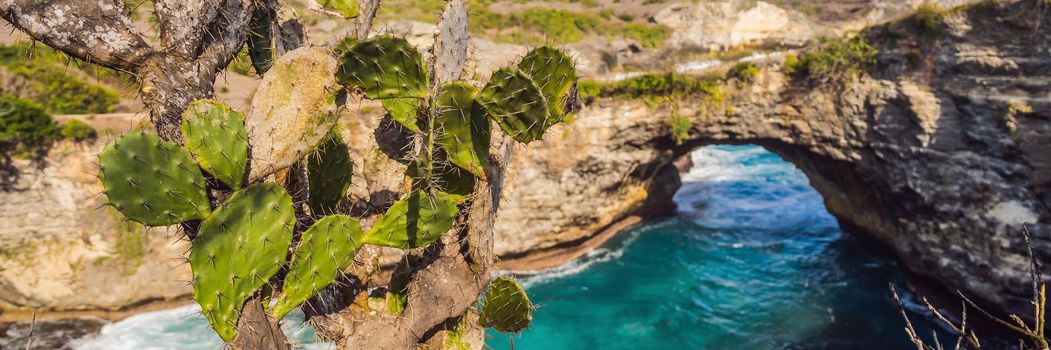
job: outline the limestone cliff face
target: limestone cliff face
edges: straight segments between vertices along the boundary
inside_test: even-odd
[[[828,209],[852,232],[873,237],[891,247],[911,271],[936,278],[950,288],[960,290],[1012,310],[1020,310],[1028,293],[1026,257],[1021,237],[1022,223],[1031,223],[1039,259],[1051,262],[1051,232],[1048,228],[1051,197],[1051,78],[1045,76],[1051,67],[1051,57],[1045,45],[1051,23],[1033,13],[1026,1],[997,6],[980,6],[949,17],[939,33],[923,33],[907,21],[864,33],[881,51],[879,74],[843,83],[817,84],[794,80],[782,73],[778,62],[767,62],[756,82],[738,90],[735,83],[724,86],[732,97],[724,113],[696,113],[687,142],[677,146],[666,124],[671,109],[686,114],[705,109],[697,101],[651,107],[643,102],[600,100],[584,109],[579,122],[560,139],[556,137],[518,153],[506,206],[502,209],[500,227],[502,252],[522,252],[586,236],[577,230],[606,223],[610,215],[636,204],[650,174],[700,145],[722,143],[751,143],[765,146],[800,167],[825,199]]]
[[[724,50],[743,45],[774,44],[800,45],[814,36],[818,26],[812,23],[802,14],[777,7],[766,2],[731,1],[693,3],[687,2],[672,5],[662,10],[654,16],[655,21],[672,29],[672,33],[667,43],[670,47],[689,47],[708,50]]]

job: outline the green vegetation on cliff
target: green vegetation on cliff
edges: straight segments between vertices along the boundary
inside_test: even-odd
[[[861,36],[855,36],[849,39],[819,38],[816,48],[796,56],[787,56],[784,64],[786,72],[793,74],[797,77],[819,81],[829,81],[860,76],[872,70],[877,62],[879,51],[871,45]]]
[[[21,99],[11,95],[0,95],[0,155],[8,156],[13,153],[31,156],[35,155],[60,133],[58,127],[53,118],[44,111],[43,107],[33,102]]]
[[[20,44],[13,46],[0,46],[0,75],[3,79],[0,92],[17,95],[22,98],[31,100],[42,106],[48,113],[66,114],[108,113],[112,111],[119,101],[117,92],[106,86],[80,77],[86,75],[78,68],[82,63],[46,47]],[[96,73],[100,76],[116,75],[112,71],[99,69]]]
[[[711,96],[722,96],[720,86],[724,79],[721,75],[690,76],[672,72],[666,73],[650,73],[614,82],[607,83],[590,80],[585,80],[580,83],[580,93],[583,98],[591,98],[608,97],[628,99],[656,97],[669,98],[704,95]]]
[[[38,158],[47,150],[47,146],[54,141],[63,138],[78,141],[92,138],[97,135],[96,131],[86,124],[78,120],[72,120],[61,128],[40,104],[8,94],[0,94],[0,158],[15,156],[31,158]]]
[[[667,27],[646,22],[629,15],[615,16],[613,10],[607,9],[603,11],[576,11],[533,6],[506,13],[492,10],[492,6],[499,2],[495,0],[475,0],[467,3],[473,20],[469,23],[471,31],[498,42],[535,45],[549,43],[569,43],[581,41],[589,37],[602,36],[634,40],[644,47],[659,47],[671,33]],[[425,22],[432,22],[444,7],[444,0],[393,0],[388,3],[401,4],[381,8],[379,15],[380,20],[410,19]],[[563,1],[567,3],[579,3],[586,8],[595,8],[597,4],[587,1]]]

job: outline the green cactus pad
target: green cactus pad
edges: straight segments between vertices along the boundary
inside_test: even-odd
[[[458,167],[446,166],[436,168],[435,184],[441,191],[450,194],[457,204],[464,202],[473,192],[476,180],[474,175]]]
[[[380,100],[382,104],[393,120],[410,130],[417,133],[421,131],[417,123],[417,111],[420,104],[420,100],[416,98],[392,98]]]
[[[444,84],[437,93],[434,104],[437,134],[437,142],[448,155],[448,160],[453,164],[483,179],[487,178],[484,169],[488,166],[491,126],[489,119],[474,100],[477,89],[469,84],[461,82]]]
[[[309,205],[314,215],[328,215],[336,213],[351,183],[353,163],[350,158],[348,150],[338,132],[332,132],[321,144],[315,154],[308,157]]]
[[[167,226],[186,221],[203,219],[210,214],[211,210],[205,187],[205,179],[189,152],[174,143],[165,141],[154,135],[140,134],[127,134],[108,143],[99,155],[100,171],[99,176],[110,204],[131,220],[149,226]]]
[[[495,120],[505,132],[518,142],[527,143],[541,138],[548,127],[548,112],[546,107],[547,103],[540,89],[533,80],[521,70],[505,67],[493,73],[488,83],[475,98]]]
[[[248,153],[247,133],[244,126],[244,115],[232,109],[221,102],[214,100],[199,100],[190,105],[183,114],[181,129],[185,145],[197,158],[199,166],[233,189],[241,188],[246,173]]]
[[[275,318],[279,319],[330,284],[351,264],[356,251],[363,243],[363,233],[359,222],[345,215],[330,215],[319,220],[302,234],[302,240],[292,257],[288,274],[285,278],[283,286],[271,313]]]
[[[249,24],[248,37],[248,53],[254,69],[258,75],[264,75],[272,66],[276,56],[276,42],[273,34],[272,27],[274,23],[274,15],[268,7],[264,6],[256,6],[252,13],[252,17]]]
[[[548,121],[549,126],[562,120],[571,109],[574,103],[573,88],[577,82],[578,78],[573,61],[566,53],[561,50],[547,46],[535,48],[524,56],[518,67],[537,83],[545,97],[550,115]]]
[[[445,232],[452,228],[458,209],[456,205],[457,200],[455,196],[440,192],[430,195],[422,191],[415,191],[392,205],[365,236],[365,242],[373,245],[405,249],[410,249],[426,246],[438,241]]]
[[[318,0],[317,3],[327,10],[336,12],[348,19],[358,17],[360,13],[360,6],[357,0]]]
[[[272,276],[284,265],[296,220],[291,197],[277,183],[263,183],[250,186],[236,192],[210,216],[202,222],[197,238],[193,241],[189,259],[193,275],[194,298],[201,305],[203,314],[222,339],[229,341],[234,338],[236,325],[243,305],[255,292],[267,284]]]
[[[371,99],[406,98],[425,98],[427,93],[428,77],[421,56],[417,49],[404,39],[391,36],[378,36],[358,43],[351,49],[343,53],[336,76],[340,83],[349,86],[359,87],[365,91],[367,97]]]
[[[513,278],[504,276],[491,281],[484,297],[484,302],[480,319],[480,324],[485,327],[492,328],[504,333],[511,332],[518,332],[526,328],[531,321],[533,308],[528,296],[523,289]]]

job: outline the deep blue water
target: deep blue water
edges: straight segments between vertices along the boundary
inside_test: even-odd
[[[792,165],[757,146],[711,146],[693,152],[694,169],[684,176],[684,186],[676,196],[680,211],[674,217],[645,223],[624,233],[600,249],[567,266],[520,279],[538,307],[532,326],[514,338],[515,349],[559,350],[564,349],[873,349],[908,349],[901,318],[888,296],[888,282],[904,285],[904,277],[892,258],[876,252],[840,229],[802,173]],[[218,340],[192,307],[137,316],[103,328],[103,335],[80,342],[78,349],[196,349],[219,348]],[[325,349],[331,345],[313,343],[313,330],[299,322],[288,322],[285,329],[308,348]],[[491,332],[486,343],[494,349],[510,349],[510,336]],[[921,316],[911,315],[923,335],[931,332]]]
[[[879,253],[842,231],[802,172],[772,153],[757,146],[709,146],[693,152],[694,168],[684,176],[684,185],[675,199],[680,209],[675,217],[646,223],[620,236],[597,253],[572,265],[537,276],[521,278],[538,308],[532,326],[514,338],[516,349],[908,349],[901,318],[887,291],[889,281],[904,286],[904,277],[891,257]],[[509,336],[491,332],[488,343],[495,349],[509,349]],[[922,317],[913,314],[913,320],[923,326]]]

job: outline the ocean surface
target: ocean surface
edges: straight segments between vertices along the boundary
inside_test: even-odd
[[[513,337],[514,349],[743,349],[840,349],[863,350],[910,349],[897,308],[889,298],[887,286],[890,281],[903,287],[905,279],[894,259],[843,233],[801,171],[759,146],[708,146],[691,153],[696,166],[683,177],[684,185],[675,198],[680,208],[674,217],[646,222],[622,234],[584,258],[562,267],[519,277],[537,307],[531,327]],[[192,305],[184,308],[139,315],[104,327],[100,335],[78,341],[75,350],[219,349],[220,342]],[[303,324],[301,313],[286,323],[286,332],[306,349],[329,349],[331,344],[315,343],[312,328]],[[486,343],[493,349],[511,349],[512,336],[490,332]],[[921,334],[930,334],[930,326],[920,314],[910,315]],[[904,296],[911,310],[918,310],[911,295]]]

